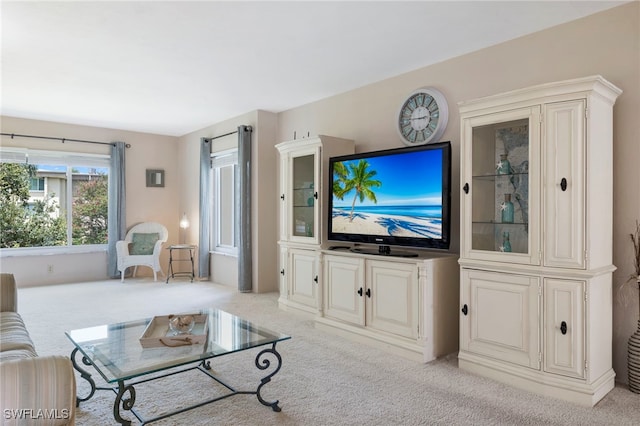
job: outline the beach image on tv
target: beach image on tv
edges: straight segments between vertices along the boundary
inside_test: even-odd
[[[333,169],[332,228],[333,233],[342,233],[421,238],[442,239],[442,150],[438,149],[335,162]]]

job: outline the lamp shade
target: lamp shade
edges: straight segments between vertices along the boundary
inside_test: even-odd
[[[188,228],[190,224],[185,212],[183,214],[179,224],[180,228],[184,229]]]

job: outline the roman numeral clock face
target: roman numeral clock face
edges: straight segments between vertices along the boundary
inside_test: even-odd
[[[443,94],[437,90],[432,88],[424,88],[417,90],[409,95],[405,102],[401,105],[398,117],[398,130],[402,140],[407,145],[413,146],[425,144],[431,142],[437,142],[445,131],[448,119],[448,109],[446,100]]]

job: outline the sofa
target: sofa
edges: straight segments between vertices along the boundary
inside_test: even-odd
[[[44,426],[75,425],[76,385],[74,370],[69,357],[61,356],[38,356],[23,320],[17,310],[17,290],[13,274],[1,273],[0,279],[0,425],[25,425]]]

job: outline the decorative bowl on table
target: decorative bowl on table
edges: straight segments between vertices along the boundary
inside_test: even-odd
[[[176,335],[183,334],[189,334],[193,329],[195,325],[195,318],[191,315],[169,315],[169,327],[172,332]]]

